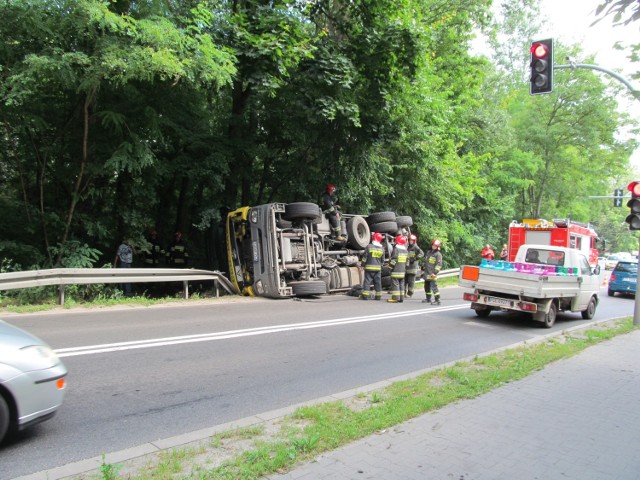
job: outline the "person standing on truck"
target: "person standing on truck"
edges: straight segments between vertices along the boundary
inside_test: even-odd
[[[372,234],[372,240],[365,250],[361,262],[361,268],[364,268],[364,278],[362,286],[362,290],[359,298],[362,300],[368,300],[371,295],[370,288],[373,283],[375,294],[374,300],[381,300],[382,294],[382,282],[381,269],[384,257],[384,250],[381,244],[383,237],[381,233],[376,232]]]
[[[331,228],[331,236],[337,241],[344,241],[345,239],[341,232],[341,224],[339,211],[340,207],[337,203],[337,197],[335,196],[336,188],[334,184],[331,183],[327,184],[325,192],[321,195],[321,201],[323,212],[327,215]]]
[[[392,267],[391,276],[391,289],[392,297],[386,301],[392,303],[402,303],[403,301],[405,290],[405,283],[406,265],[409,254],[406,246],[407,240],[405,236],[401,235],[397,235],[395,239],[395,246],[392,253],[390,261],[390,266]]]
[[[489,244],[486,244],[485,248],[481,251],[481,255],[482,259],[491,260],[495,259],[495,254],[493,250]]]
[[[424,280],[424,287],[426,298],[421,303],[430,303],[433,305],[440,305],[440,295],[437,283],[437,276],[442,267],[442,255],[440,251],[441,244],[440,240],[434,239],[432,243],[431,249],[426,252],[423,260]],[[433,295],[434,300],[431,299]]]
[[[412,297],[414,290],[416,274],[417,274],[419,265],[424,255],[424,253],[417,243],[417,235],[411,234],[408,241],[408,258],[406,266],[405,285],[406,283],[406,297],[408,298]]]

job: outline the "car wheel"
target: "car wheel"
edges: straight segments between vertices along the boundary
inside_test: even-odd
[[[283,218],[291,221],[301,219],[316,220],[321,217],[322,212],[319,206],[315,204],[307,202],[288,203],[285,207],[285,211]]]
[[[608,294],[608,296],[614,297],[615,295],[615,291],[613,291],[613,290],[609,288],[607,292]]]
[[[595,297],[591,297],[591,298],[587,307],[587,309],[581,312],[582,318],[586,320],[589,320],[593,318],[596,310],[597,304]]]
[[[544,318],[544,320],[543,324],[545,328],[551,328],[554,324],[556,319],[557,313],[557,307],[555,303],[551,302],[549,309]]]
[[[10,415],[8,406],[4,398],[0,395],[0,442],[1,444],[8,430],[10,421]]]
[[[371,234],[369,226],[364,218],[360,216],[351,217],[347,222],[346,229],[348,239],[351,246],[358,249],[365,249],[368,245],[371,238]]]
[[[367,218],[367,222],[371,225],[384,222],[395,222],[396,218],[396,214],[393,212],[378,212],[370,214]]]

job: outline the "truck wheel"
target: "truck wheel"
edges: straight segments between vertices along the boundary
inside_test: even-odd
[[[553,302],[552,301],[549,307],[549,311],[545,315],[543,324],[545,328],[551,328],[554,324],[556,319],[557,313],[557,307],[555,303]]]
[[[321,217],[322,213],[319,206],[316,204],[308,202],[297,202],[288,204],[285,207],[285,212],[283,215],[283,219],[291,221],[301,219],[316,220]]]
[[[395,234],[398,230],[398,224],[394,221],[385,221],[387,222],[382,222],[374,224],[370,224],[369,228],[371,232],[387,233],[391,234]]]
[[[371,238],[371,234],[369,226],[364,218],[360,216],[351,217],[347,222],[346,227],[347,238],[348,237],[350,245],[354,248],[361,249],[365,249],[369,243]]]
[[[395,220],[397,224],[399,229],[401,229],[407,227],[411,227],[413,224],[413,220],[411,216],[398,216]]]
[[[491,308],[483,308],[481,309],[474,309],[476,316],[480,317],[481,318],[488,318],[492,310]]]
[[[288,284],[292,289],[293,294],[296,296],[322,295],[327,293],[327,287],[325,282],[321,280],[308,280],[306,281],[295,281]]]
[[[373,213],[368,216],[367,219],[368,224],[371,225],[384,222],[396,222],[396,214],[393,212],[376,212],[378,213]]]
[[[591,298],[588,305],[586,310],[582,311],[581,314],[583,319],[588,320],[592,319],[594,317],[597,305],[597,301],[596,301],[595,297],[591,297]]]

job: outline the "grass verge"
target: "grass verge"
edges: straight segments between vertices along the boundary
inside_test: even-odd
[[[289,471],[302,461],[311,459],[323,452],[335,449],[353,441],[388,428],[456,401],[473,398],[507,383],[521,379],[541,369],[549,363],[575,355],[590,346],[634,330],[632,319],[628,319],[568,333],[547,340],[453,364],[351,399],[298,408],[293,415],[279,419],[268,425],[258,425],[213,436],[206,442],[165,451],[127,464],[111,465],[104,462],[98,473],[74,478],[130,479],[134,480],[217,479],[257,479],[267,475]]]

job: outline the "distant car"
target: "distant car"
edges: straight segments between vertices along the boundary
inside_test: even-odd
[[[67,369],[51,348],[36,336],[0,320],[0,444],[8,432],[20,431],[27,427],[51,418],[62,404],[65,392]]]
[[[605,269],[608,270],[613,270],[616,265],[619,261],[624,259],[625,258],[620,255],[616,254],[612,254],[607,257],[605,261]]]
[[[617,263],[610,276],[608,287],[608,295],[613,297],[617,293],[636,295],[637,281],[638,264],[637,260],[620,260]]]

